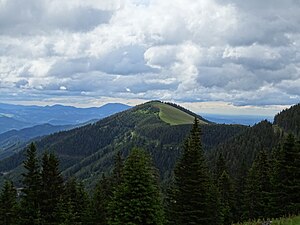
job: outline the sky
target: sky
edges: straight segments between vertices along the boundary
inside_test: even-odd
[[[36,104],[41,105],[62,104],[82,107],[99,106],[108,102],[120,102],[133,105],[150,100],[173,101],[197,112],[228,114],[249,114],[272,115],[284,108],[300,102],[300,0],[294,0],[200,0],[80,0],[0,0],[0,102],[19,104]]]

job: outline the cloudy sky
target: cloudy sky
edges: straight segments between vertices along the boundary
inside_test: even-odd
[[[30,104],[53,104],[58,103],[85,107],[90,106],[98,106],[107,102],[119,102],[134,104],[154,99],[177,102],[199,112],[266,114],[271,114],[287,106],[300,102],[300,0],[199,0],[64,0],[0,0],[0,102]]]

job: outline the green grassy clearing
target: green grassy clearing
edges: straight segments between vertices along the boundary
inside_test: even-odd
[[[272,220],[272,221],[271,225],[300,225],[300,216],[295,216],[297,217],[284,218]],[[259,221],[255,221],[257,222],[248,222],[236,224],[237,225],[259,225],[263,224]]]
[[[159,108],[160,110],[159,115],[160,119],[167,123],[171,125],[192,124],[194,120],[194,117],[185,112],[182,111],[174,107],[163,103],[157,102],[152,104],[154,105],[152,106]],[[202,121],[199,122],[206,125],[206,122]]]

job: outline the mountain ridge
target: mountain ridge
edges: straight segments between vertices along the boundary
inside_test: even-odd
[[[50,106],[29,106],[6,104],[0,103],[0,115],[9,115],[9,118],[19,121],[19,123],[26,123],[31,122],[28,126],[32,126],[40,124],[50,123],[53,125],[72,125],[82,123],[94,119],[100,119],[118,112],[131,108],[132,107],[121,103],[109,103],[99,107],[81,108],[77,108],[73,106],[56,105]],[[13,129],[21,129],[26,126],[19,127],[14,125]],[[2,130],[7,131],[11,129],[9,126],[6,130],[3,124]]]
[[[169,168],[173,167],[180,152],[182,142],[186,137],[191,127],[192,121],[185,124],[171,125],[162,120],[159,115],[160,109],[157,105],[158,101],[154,101],[142,104],[100,120],[95,123],[68,131],[64,131],[47,136],[36,143],[40,155],[44,151],[53,151],[59,156],[61,163],[61,168],[65,176],[77,176],[86,183],[92,185],[94,178],[101,176],[102,172],[108,172],[113,162],[114,155],[120,150],[125,157],[133,146],[142,147],[152,155],[155,164],[160,170],[161,177],[165,178],[169,176]],[[220,125],[203,122],[202,127],[204,135],[203,137],[205,148],[209,149],[240,132],[248,128],[244,126],[234,125]],[[18,171],[21,164],[24,158],[24,149],[21,152],[0,162],[0,172],[10,172],[7,176],[16,178],[18,175],[13,171]],[[198,115],[198,119],[201,121],[202,117]],[[167,105],[167,107],[173,108],[173,106]],[[161,102],[158,104],[167,104]],[[184,111],[182,115],[187,114]]]

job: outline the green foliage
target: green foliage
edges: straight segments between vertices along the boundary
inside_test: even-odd
[[[267,121],[263,121],[232,138],[227,140],[225,143],[221,144],[208,153],[208,157],[212,166],[216,161],[216,159],[219,153],[222,153],[229,167],[229,173],[235,178],[239,172],[238,170],[241,166],[242,161],[249,170],[254,160],[259,152],[263,149],[270,154],[273,148],[277,146],[280,142],[282,138],[282,132],[275,132],[273,125]]]
[[[201,132],[199,127],[198,120],[195,118],[193,126],[189,136],[185,143],[183,154],[178,163],[174,171],[175,175],[174,198],[173,210],[176,217],[176,224],[196,224],[200,225],[209,224],[213,224],[213,214],[211,209],[212,205],[210,188],[211,184],[211,181],[206,163],[204,157],[203,151],[200,139]]]
[[[273,207],[273,211],[276,213],[272,216],[282,216],[291,214],[298,214],[300,209],[300,147],[299,142],[296,142],[292,134],[287,136],[287,137],[281,148],[277,149],[277,150],[274,154],[272,173],[271,180],[273,188],[272,193]]]
[[[41,223],[40,212],[40,208],[41,186],[41,179],[40,168],[36,151],[36,147],[32,142],[27,150],[27,158],[23,164],[26,171],[23,175],[23,184],[21,204],[21,224],[27,225],[28,223],[33,225]]]
[[[77,182],[76,178],[71,178],[65,183],[64,203],[67,208],[67,209],[63,210],[68,213],[65,213],[65,218],[62,218],[68,221],[69,223],[78,224],[84,224],[89,223],[90,219],[90,214],[89,210],[90,200],[84,188],[82,183]]]
[[[99,182],[95,188],[91,206],[92,218],[92,222],[93,220],[94,224],[101,225],[106,225],[108,224],[109,216],[109,207],[108,207],[111,200],[112,194],[112,183],[109,178],[107,178],[103,175],[101,180]]]
[[[270,205],[271,198],[270,191],[271,193],[270,174],[270,165],[268,157],[265,151],[261,151],[258,155],[253,164],[249,172],[246,183],[244,204],[245,206],[245,212],[244,219],[265,219],[269,218],[272,212]]]
[[[75,176],[84,181],[84,183],[89,189],[93,188],[101,177],[102,173],[106,173],[111,172],[113,165],[115,154],[120,150],[125,158],[128,154],[128,150],[134,147],[138,147],[142,148],[152,156],[154,164],[159,170],[161,178],[166,182],[174,168],[175,163],[179,156],[181,147],[191,128],[191,124],[187,124],[172,126],[166,123],[160,119],[159,114],[160,109],[154,106],[155,103],[149,102],[135,107],[129,110],[114,115],[104,119],[94,124],[64,132],[60,132],[46,137],[37,142],[39,157],[46,150],[56,153],[60,161],[60,168],[65,177]],[[200,124],[204,133],[202,138],[204,150],[208,151],[217,145],[225,141],[248,128],[246,126],[236,125]],[[13,180],[16,185],[20,185],[18,176],[21,162],[25,159],[23,151],[0,162],[0,172],[12,171],[4,176]],[[173,109],[179,110],[179,107],[166,105]],[[191,116],[191,112],[183,111],[183,115],[187,113]]]
[[[244,162],[242,162],[240,168],[238,168],[238,173],[235,180],[235,190],[234,197],[235,195],[235,200],[234,207],[235,205],[234,212],[234,221],[243,221],[244,218],[243,217],[245,213],[246,209],[245,202],[246,202],[245,197],[246,181],[247,181],[248,173],[249,172]]]
[[[164,219],[163,214],[161,196],[158,185],[157,176],[149,157],[145,152],[139,149],[133,149],[130,154],[125,163],[124,170],[124,182],[119,185],[114,192],[113,198],[110,206],[112,217],[108,224],[114,225],[125,224],[132,225],[163,224]]]
[[[234,219],[233,211],[234,203],[234,195],[233,184],[231,179],[225,169],[219,178],[218,182],[218,186],[220,193],[220,198],[222,218],[223,222],[224,225],[231,225]]]
[[[298,104],[293,106],[288,109],[286,109],[281,112],[275,116],[274,120],[274,124],[275,124],[282,128],[285,132],[290,133],[292,133],[298,137],[300,137],[300,103]]]
[[[154,163],[163,179],[161,184],[168,184],[174,167],[174,183],[168,190],[165,201],[168,224],[208,224],[212,225],[229,224],[233,221],[252,220],[299,214],[300,172],[300,142],[291,135],[285,135],[281,126],[264,121],[252,127],[206,124],[201,124],[201,129],[204,133],[200,141],[200,127],[199,120],[194,120],[194,125],[188,124],[172,126],[162,121],[159,115],[161,104],[166,115],[171,106],[179,111],[180,106],[166,105],[152,101],[80,129],[54,134],[38,142],[39,152],[33,143],[26,151],[26,157],[11,158],[0,163],[0,168],[2,172],[15,167],[21,159],[24,160],[24,171],[21,185],[22,189],[20,197],[20,209],[16,200],[16,191],[9,181],[4,185],[0,197],[0,224],[11,219],[21,218],[20,224],[73,224],[163,224],[164,220],[160,190],[158,182],[158,172],[154,168],[148,155],[152,156]],[[84,182],[79,182],[75,179],[69,179],[64,186],[58,159],[54,154],[43,153],[41,169],[38,158],[46,149],[57,152],[62,163],[63,175],[74,175]],[[88,184],[90,188],[96,185],[91,201],[84,188],[84,184]],[[147,153],[137,149],[129,150],[135,147],[143,147]],[[130,154],[124,165],[122,157]],[[15,170],[7,176],[16,176]],[[206,155],[210,163],[210,171],[207,164]],[[181,153],[180,161],[174,166]],[[115,166],[112,165],[115,157]],[[186,139],[182,147],[181,143]],[[284,135],[286,139],[282,142]]]
[[[41,200],[40,209],[43,222],[47,224],[52,224],[57,222],[57,209],[63,194],[64,189],[63,186],[63,179],[60,173],[59,168],[59,162],[56,156],[52,153],[48,154],[49,153],[44,153],[42,160],[42,168],[41,175],[42,179],[41,196]]]
[[[17,193],[16,189],[11,181],[6,181],[0,194],[0,224],[7,225],[14,225],[18,223],[18,211],[19,209],[17,199]]]
[[[272,221],[271,225],[299,225],[300,223],[300,216],[295,216],[297,217],[292,217],[276,219],[272,220],[274,219],[270,220]],[[259,221],[247,222],[235,224],[233,225],[262,225],[263,222],[261,220],[257,220]]]

